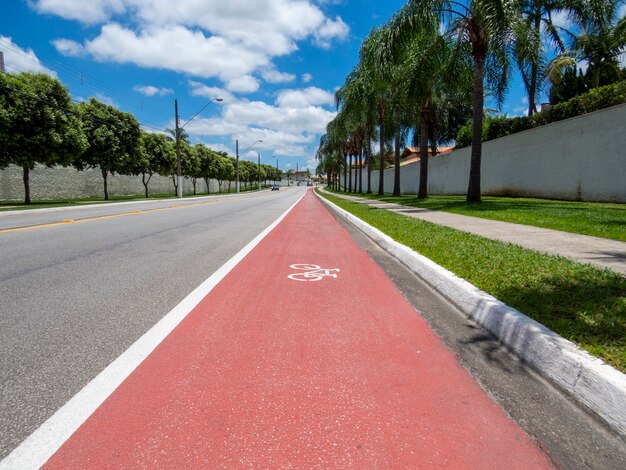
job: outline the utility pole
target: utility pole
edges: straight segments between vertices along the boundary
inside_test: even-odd
[[[236,192],[238,193],[240,192],[239,175],[239,160],[238,143],[238,139],[236,139]]]
[[[4,60],[4,55],[3,51],[0,51],[0,73],[5,73]]]
[[[176,146],[177,168],[177,183],[178,181],[177,190],[177,197],[182,198],[183,196],[182,183],[182,172],[180,152],[179,144],[180,138],[179,119],[177,99],[175,99],[175,142]]]
[[[296,185],[298,185],[298,177],[299,165],[297,162],[296,169]]]

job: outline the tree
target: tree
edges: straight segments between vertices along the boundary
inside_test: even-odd
[[[24,204],[31,204],[30,185],[30,172],[37,163],[51,167],[58,164],[66,166],[82,154],[88,145],[81,123],[77,117],[68,90],[57,80],[45,74],[21,73],[17,75],[0,74],[0,169],[14,163],[23,168]]]
[[[132,175],[142,175],[142,180],[145,190],[145,198],[149,197],[148,185],[151,179],[154,174],[167,175],[171,174],[175,165],[175,155],[172,147],[164,135],[151,133],[141,132],[141,151],[136,159],[132,159],[130,171]]]
[[[465,3],[449,0],[410,0],[398,14],[394,34],[398,40],[407,41],[418,34],[424,28],[428,29],[442,25],[445,29],[445,35],[455,39],[460,43],[468,43],[471,48],[473,68],[472,119],[472,141],[470,171],[467,194],[467,202],[479,202],[481,198],[481,185],[482,127],[485,79],[497,102],[501,104],[508,86],[508,79],[510,72],[510,62],[508,53],[511,43],[514,24],[521,17],[514,0],[471,0]]]
[[[135,159],[141,158],[140,154],[141,132],[139,123],[132,114],[120,111],[95,99],[91,98],[88,102],[83,102],[78,105],[79,114],[81,118],[89,146],[80,159],[73,161],[74,166],[80,170],[99,167],[103,177],[104,193],[104,199],[109,200],[108,183],[108,176],[115,173],[130,174]]]
[[[561,37],[561,28],[553,23],[552,15],[559,13],[568,13],[572,1],[562,0],[518,0],[518,4],[522,14],[522,20],[515,23],[514,28],[515,43],[514,48],[514,56],[522,78],[528,97],[528,115],[532,116],[537,110],[536,101],[538,94],[542,88],[542,83],[545,77],[547,62],[547,52],[546,48],[550,43],[559,54],[565,52],[565,46]]]
[[[180,141],[181,161],[182,175],[191,179],[193,190],[193,194],[196,195],[197,191],[197,179],[202,177],[200,170],[200,162],[196,151],[196,147]]]
[[[215,179],[218,171],[218,156],[214,151],[202,144],[195,145],[196,154],[198,159],[198,166],[199,176],[203,178],[206,184],[208,194],[210,194],[210,179]]]
[[[235,177],[235,160],[233,157],[225,156],[223,153],[218,160],[219,167],[218,168],[218,175],[217,175],[219,190],[221,192],[223,182],[228,180],[229,184],[228,191],[230,192],[232,182]]]
[[[574,26],[573,31],[565,30],[569,38],[570,50],[553,59],[549,65],[547,73],[552,83],[558,83],[566,70],[573,68],[581,61],[587,61],[592,74],[591,86],[594,88],[606,83],[601,83],[602,73],[607,69],[615,71],[619,68],[619,57],[626,51],[626,15],[618,20],[619,8],[623,3],[619,0],[573,0],[570,6],[571,16]]]
[[[360,59],[365,81],[365,93],[375,104],[379,133],[379,142],[382,155],[384,154],[385,142],[385,126],[389,120],[388,106],[389,96],[389,89],[388,85],[389,75],[387,68],[382,67],[379,60],[382,42],[384,38],[385,33],[383,29],[378,29],[372,31],[362,44],[360,52]],[[381,157],[379,171],[379,180],[378,195],[384,195],[384,177],[385,159]]]

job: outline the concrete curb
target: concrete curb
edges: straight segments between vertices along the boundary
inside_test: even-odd
[[[434,288],[463,312],[477,321],[534,368],[600,417],[622,437],[626,437],[626,375],[597,358],[593,357],[569,341],[532,319],[488,294],[404,245],[397,242],[387,235],[329,201],[318,195],[324,204],[358,228],[375,242]]]

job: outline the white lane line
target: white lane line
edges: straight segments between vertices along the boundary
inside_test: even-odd
[[[305,193],[276,220],[243,248],[193,291],[165,316],[108,366],[0,462],[0,470],[23,470],[40,468],[114,391],[173,330],[191,311],[240,261],[270,233],[302,199],[307,194]]]

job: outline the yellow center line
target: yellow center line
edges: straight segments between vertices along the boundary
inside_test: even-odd
[[[65,219],[59,222],[54,222],[42,224],[4,229],[0,229],[0,234],[5,233],[42,228],[60,226],[75,223],[86,222],[135,215],[172,209],[177,209],[201,205],[227,201],[224,199],[216,199],[216,200],[196,202],[182,205],[174,205],[166,207],[140,210],[135,210],[127,212],[91,217],[80,219]]]

